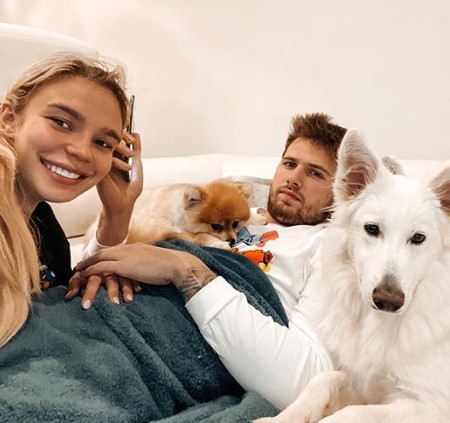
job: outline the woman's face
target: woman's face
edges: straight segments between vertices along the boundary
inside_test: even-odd
[[[19,178],[27,205],[33,210],[37,203],[44,200],[57,203],[70,201],[96,184],[107,175],[111,168],[113,151],[122,138],[122,120],[119,104],[113,93],[97,83],[80,77],[72,77],[56,81],[39,89],[31,98],[19,116],[3,111],[2,116],[3,121],[15,126],[14,141],[18,156]]]

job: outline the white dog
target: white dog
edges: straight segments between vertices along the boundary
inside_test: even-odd
[[[324,244],[321,267],[309,282],[304,295],[304,313],[315,326],[321,338],[326,344],[338,367],[338,371],[319,373],[292,404],[275,418],[261,419],[257,422],[323,423],[450,423],[450,164],[427,184],[389,173],[365,143],[357,129],[348,130],[339,151],[338,166],[335,184],[335,211]]]

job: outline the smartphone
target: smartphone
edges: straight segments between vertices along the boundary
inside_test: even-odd
[[[126,129],[126,132],[131,133],[133,132],[134,128],[134,111],[135,95],[131,95],[130,100],[130,109],[129,124]],[[132,170],[131,170],[127,172],[126,172],[125,176],[126,182],[130,182],[132,178]],[[131,167],[132,163],[133,159],[131,157],[126,159],[126,160]],[[134,147],[130,144],[127,144],[127,146],[131,151]]]
[[[130,110],[129,123],[125,130],[126,130],[127,133],[132,133],[134,129],[134,105],[135,97],[133,94],[130,98]],[[132,163],[132,157],[128,158],[117,153],[116,155],[114,156],[120,158],[122,161],[127,162],[131,167]],[[132,170],[124,172],[123,171],[125,181],[130,182],[132,177]],[[132,151],[133,147],[131,144],[126,144],[127,148],[131,149]]]

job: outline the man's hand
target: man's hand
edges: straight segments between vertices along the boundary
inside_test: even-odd
[[[187,301],[198,291],[217,276],[200,259],[186,252],[166,249],[141,243],[136,243],[116,246],[102,250],[80,262],[76,267],[82,278],[86,279],[94,275],[105,275],[114,274],[132,280],[154,285],[165,285],[173,283]]]

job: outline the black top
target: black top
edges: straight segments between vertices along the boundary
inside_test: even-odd
[[[31,217],[30,223],[35,233],[39,252],[39,256],[41,268],[41,280],[47,281],[46,285],[67,285],[72,273],[70,251],[70,245],[62,228],[56,218],[50,205],[44,201],[38,204]]]

